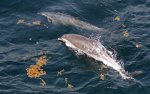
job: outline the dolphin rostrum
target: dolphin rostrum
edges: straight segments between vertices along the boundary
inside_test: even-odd
[[[55,24],[59,24],[68,26],[72,26],[83,29],[94,31],[107,31],[105,29],[97,27],[91,24],[80,20],[75,18],[72,16],[61,13],[49,12],[41,12],[43,13],[38,13],[46,17],[50,23]]]
[[[95,40],[90,39],[86,37],[76,34],[65,34],[61,37],[57,39],[61,41],[64,43],[65,43],[66,46],[74,50],[75,52],[80,53],[86,54],[88,56],[95,59],[95,60],[103,62],[106,66],[110,67],[119,72],[119,73],[122,77],[123,79],[127,79],[132,78],[128,76],[124,69],[123,64],[121,64],[121,62],[116,60],[112,53],[113,52],[111,52],[104,47],[101,43]]]

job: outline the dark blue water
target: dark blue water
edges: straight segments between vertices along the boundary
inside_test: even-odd
[[[150,71],[149,73],[150,67],[150,0],[1,0],[0,3],[0,59],[0,94],[150,94]],[[125,70],[129,72],[141,71],[142,73],[134,77],[137,81],[127,80],[123,80],[117,72],[110,68],[107,68],[104,73],[105,75],[105,80],[99,80],[99,73],[103,72],[98,70],[103,66],[98,62],[85,56],[77,56],[71,51],[59,42],[57,38],[62,36],[63,34],[67,34],[69,33],[74,33],[84,35],[84,36],[96,38],[101,36],[101,41],[105,47],[110,48],[116,50],[118,59],[122,59],[124,63]],[[98,27],[104,28],[108,30],[107,32],[101,33],[100,32],[96,33],[89,31],[76,28],[72,26],[54,25],[49,23],[46,18],[37,13],[44,11],[53,12],[59,12],[67,14],[86,22],[90,23]],[[32,79],[27,76],[26,72],[26,68],[36,63],[36,59],[41,56],[42,52],[44,52],[48,59],[47,65],[42,67],[46,71],[46,75],[40,77],[46,82],[46,86],[42,87],[40,84],[40,80],[36,79]],[[36,20],[41,21],[42,25],[22,24],[17,24],[18,19],[24,19],[26,23],[31,23]],[[73,90],[68,89],[65,83],[65,78],[68,78],[69,83],[70,83],[74,86]],[[64,75],[58,76],[57,72],[64,69],[65,71]],[[123,31],[128,30],[129,37],[123,37]],[[118,16],[122,19],[119,21],[114,21],[114,17]],[[142,45],[143,46],[137,49],[136,44]],[[125,24],[127,27],[121,27],[121,24]]]

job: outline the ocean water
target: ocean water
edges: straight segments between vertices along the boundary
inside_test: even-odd
[[[1,0],[0,3],[0,60],[0,94],[150,94],[150,71],[150,31],[150,0]],[[105,67],[102,63],[94,60],[86,56],[77,55],[66,47],[56,39],[64,34],[73,33],[83,35],[95,39],[100,39],[103,45],[110,50],[115,50],[117,53],[117,59],[123,61],[125,70],[131,73],[135,73],[134,78],[136,80],[125,80],[120,77],[119,73],[114,70],[110,68]],[[101,28],[107,29],[107,32],[94,32],[89,30],[78,28],[72,26],[56,25],[48,22],[48,21],[45,17],[38,14],[38,13],[45,12],[51,12],[62,13],[73,16],[73,17]],[[46,71],[46,75],[43,75],[41,78],[46,82],[46,86],[40,86],[40,79],[30,78],[28,76],[26,70],[30,65],[34,65],[36,61],[43,53],[47,56],[48,60],[46,65],[41,68]],[[68,87],[65,81],[66,77],[68,79],[68,83],[74,87],[72,89],[66,88]],[[98,75],[102,73],[105,75],[105,79],[101,80]],[[42,23],[40,25],[34,24],[33,21],[39,21]],[[64,69],[64,73],[62,75],[58,75],[58,72]],[[20,19],[24,19],[24,23],[17,23]],[[117,15],[121,19],[117,21],[114,20]],[[124,36],[124,31],[127,31],[128,36]]]

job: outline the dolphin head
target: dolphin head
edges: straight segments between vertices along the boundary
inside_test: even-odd
[[[50,18],[54,15],[52,13],[46,12],[43,12],[39,13],[39,14],[48,18]]]
[[[68,44],[72,39],[72,38],[71,34],[64,34],[62,37],[58,38],[58,40],[66,44]]]
[[[82,38],[82,36],[81,35],[73,34],[64,34],[62,37],[58,38],[58,40],[65,43],[69,41],[73,43],[74,43],[74,42],[79,40],[80,41],[84,40],[80,38]]]
[[[65,34],[61,37],[57,39],[62,42],[66,45],[66,46],[75,50],[80,50],[78,49],[82,50],[87,51],[87,48],[88,50],[90,46],[93,45],[93,41],[92,41],[89,39],[83,36],[76,34]]]
[[[57,39],[60,41],[66,43],[66,40],[70,40],[71,38],[70,34],[66,34],[61,37]]]
[[[61,37],[57,39],[62,42],[68,47],[74,49],[76,49],[75,44],[74,46],[73,39],[74,41],[72,34],[66,34]]]
[[[45,16],[48,20],[48,21],[52,23],[52,20],[57,17],[55,17],[56,15],[55,14],[51,12],[52,13],[48,12],[43,12],[38,14],[41,14],[39,15]]]

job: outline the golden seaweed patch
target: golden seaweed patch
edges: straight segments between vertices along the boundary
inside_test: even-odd
[[[32,65],[28,68],[27,69],[27,73],[28,77],[33,78],[37,78],[41,77],[41,76],[46,74],[46,73],[42,68],[41,70],[40,66],[36,65]]]
[[[36,20],[31,23],[34,25],[41,25],[41,21],[37,20]]]
[[[127,30],[123,32],[123,36],[128,37],[129,35],[128,30]]]
[[[68,83],[67,86],[68,89],[72,90],[74,87],[73,85]]]
[[[67,87],[69,90],[73,90],[74,86],[68,82],[68,78],[65,78],[65,82],[67,86]]]
[[[117,16],[113,19],[116,21],[120,21],[121,20],[119,16]]]
[[[30,67],[26,69],[27,71],[27,73],[28,77],[33,78],[39,78],[47,73],[42,69],[41,68],[42,66],[46,64],[47,60],[46,56],[40,56],[42,57],[38,57],[40,58],[38,59],[36,64],[34,65],[30,65]],[[43,80],[40,81],[45,82]]]
[[[99,78],[102,80],[106,79],[105,78],[104,74],[100,74]]]
[[[21,24],[25,23],[25,20],[23,19],[19,19],[17,22],[17,24]]]
[[[65,70],[63,69],[57,72],[58,77],[59,76],[63,75]]]
[[[37,65],[41,67],[41,66],[46,65],[47,59],[47,57],[45,56],[41,56],[37,61],[36,65]]]

